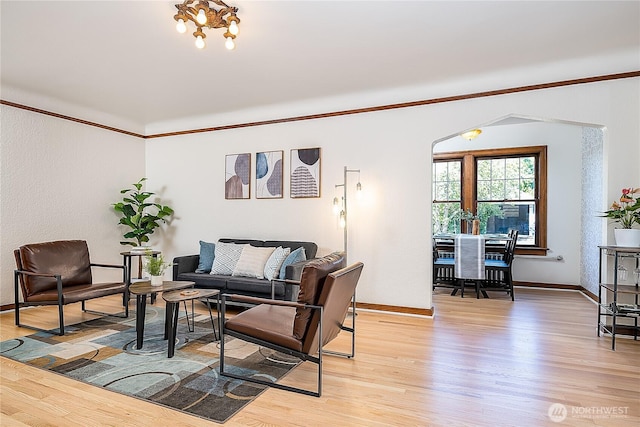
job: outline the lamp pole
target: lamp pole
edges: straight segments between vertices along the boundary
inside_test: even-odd
[[[347,181],[347,177],[348,173],[356,173],[360,174],[360,169],[349,169],[345,165],[343,176],[343,184],[335,184],[335,188],[342,187],[343,191],[342,202],[343,205],[340,214],[341,225],[343,225],[343,248],[345,255],[345,261],[347,260],[348,248],[348,212]],[[362,186],[358,180],[357,189],[359,192]]]

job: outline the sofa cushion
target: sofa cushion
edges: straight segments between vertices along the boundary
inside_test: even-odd
[[[199,262],[197,269],[194,271],[197,273],[209,273],[212,267],[215,255],[215,244],[199,240],[200,247]]]
[[[271,281],[275,278],[280,278],[280,269],[282,264],[286,258],[290,253],[290,248],[283,248],[281,245],[274,250],[272,254],[267,261],[264,268],[264,278]]]
[[[240,257],[233,271],[232,276],[249,277],[264,279],[264,271],[265,265],[270,256],[274,252],[275,248],[255,247],[247,244],[243,249]]]
[[[218,289],[222,291],[226,290],[226,280],[231,276],[214,275],[206,274],[202,273],[189,272],[185,273],[181,273],[177,276],[176,280],[183,281],[191,281],[195,282],[195,287],[200,287],[208,289]]]
[[[286,276],[286,267],[289,265],[297,262],[306,260],[306,253],[304,247],[300,247],[293,251],[286,257],[281,266],[280,271],[279,278],[283,280]]]
[[[245,246],[247,245],[242,244],[224,243],[219,241],[216,245],[215,250],[215,255],[210,274],[228,275],[232,274]]]
[[[261,279],[245,277],[238,277],[232,276],[230,277],[226,277],[226,293],[231,294],[239,294],[260,296],[270,298],[271,292],[271,282]],[[274,282],[274,296],[283,296],[285,289],[282,283]]]
[[[304,247],[307,259],[311,259],[316,257],[317,250],[317,246],[314,242],[294,241],[264,241],[262,246],[269,247],[276,247],[281,246],[285,248],[290,248],[291,252],[301,247]]]

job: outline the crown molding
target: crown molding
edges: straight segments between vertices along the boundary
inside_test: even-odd
[[[640,77],[640,70],[627,72],[567,80],[487,91],[407,102],[353,109],[331,112],[252,122],[241,123],[212,127],[146,135],[140,134],[61,114],[1,99],[0,104],[83,124],[144,139],[152,139],[200,133],[212,132],[284,123],[311,120],[374,112],[452,102],[457,101],[488,97],[560,87],[623,79]]]

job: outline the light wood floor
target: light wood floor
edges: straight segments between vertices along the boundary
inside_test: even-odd
[[[596,306],[579,292],[530,289],[516,289],[516,303],[501,294],[492,294],[490,299],[452,297],[442,289],[434,295],[435,315],[434,319],[361,311],[357,315],[357,354],[354,360],[325,356],[323,397],[315,398],[273,389],[268,390],[230,420],[226,426],[543,426],[638,426],[640,422],[640,341],[618,339],[615,353],[610,348],[610,337],[596,337]],[[200,419],[0,358],[1,426],[197,426],[218,425]],[[314,366],[301,365],[285,378],[286,383],[312,385],[315,380]],[[13,326],[13,313],[2,313],[0,317],[1,340],[33,333]],[[29,312],[33,319],[55,328],[55,315],[45,307]],[[563,423],[552,422],[548,415],[549,406],[555,403],[566,405],[567,417]],[[94,316],[81,314],[77,304],[68,307],[68,322],[85,320]],[[102,307],[92,303],[92,308],[117,307],[117,299],[111,298]],[[347,341],[340,336],[334,346],[347,350]]]

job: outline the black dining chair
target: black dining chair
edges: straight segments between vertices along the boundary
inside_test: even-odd
[[[433,239],[433,290],[439,287],[452,289],[451,295],[454,295],[460,287],[459,281],[455,278],[454,271],[454,258],[449,258],[441,257],[437,248],[437,243],[435,239]]]
[[[510,229],[508,235],[509,238],[506,243],[503,258],[502,260],[485,259],[485,279],[482,284],[483,290],[504,291],[511,295],[512,302],[514,299],[514,294],[512,276],[512,265],[519,232],[514,229]]]

